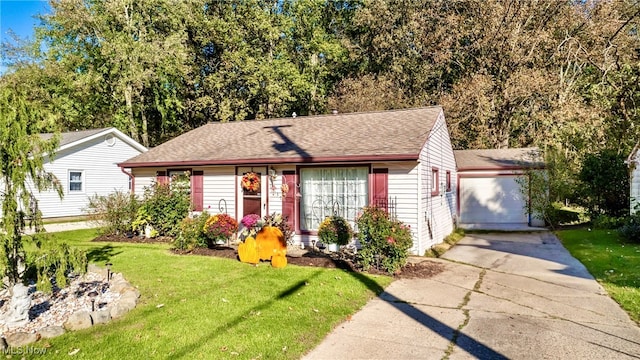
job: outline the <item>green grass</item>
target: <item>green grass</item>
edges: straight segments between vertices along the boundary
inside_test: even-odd
[[[598,230],[576,229],[556,232],[558,236],[564,245],[571,253],[575,257],[585,265],[589,271],[607,291],[613,299],[619,303],[629,314],[634,321],[640,324],[640,244],[625,243],[618,235],[615,230]]]
[[[318,344],[334,327],[356,311],[391,282],[391,278],[383,276],[371,276],[334,269],[288,266],[283,269],[273,269],[266,263],[256,267],[233,260],[199,256],[180,256],[171,254],[167,244],[152,244],[92,243],[88,241],[96,235],[95,229],[56,233],[55,237],[86,250],[93,261],[102,266],[109,259],[113,264],[113,271],[122,272],[129,282],[138,287],[142,294],[139,305],[123,318],[106,325],[99,325],[86,330],[68,333],[60,337],[46,341],[47,358],[69,358],[68,353],[74,349],[81,349],[73,358],[82,359],[144,358],[225,359],[279,359],[298,358]],[[33,345],[43,346],[42,342]]]

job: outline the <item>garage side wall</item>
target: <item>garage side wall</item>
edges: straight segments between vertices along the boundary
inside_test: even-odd
[[[434,245],[443,242],[445,237],[455,229],[456,217],[456,203],[457,175],[455,159],[448,130],[443,113],[440,114],[420,154],[419,175],[419,185],[417,193],[419,199],[418,210],[418,242],[413,250],[414,254],[423,255],[425,251]]]
[[[638,166],[638,161],[637,156],[633,161],[631,165],[632,167],[630,183],[630,208],[631,214],[636,213],[639,209],[636,207],[640,206],[640,166]]]

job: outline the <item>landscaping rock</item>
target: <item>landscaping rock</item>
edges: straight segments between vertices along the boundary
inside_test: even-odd
[[[9,347],[19,347],[27,345],[35,342],[39,339],[38,335],[34,333],[16,332],[17,333],[8,334],[6,337],[6,342]]]
[[[97,324],[101,324],[108,323],[111,319],[110,311],[107,309],[102,309],[104,310],[100,310],[92,312],[91,313],[91,318],[94,325]]]
[[[64,324],[64,328],[71,331],[84,329],[88,328],[92,326],[92,320],[89,311],[77,311],[70,316]]]
[[[128,313],[131,309],[129,307],[123,306],[119,303],[114,305],[109,308],[110,314],[112,319],[116,319],[121,317]]]
[[[121,280],[112,281],[109,287],[113,291],[121,293],[125,292],[127,290],[131,289],[135,289],[130,283],[123,279],[119,279]]]
[[[41,338],[48,339],[56,337],[64,334],[65,332],[64,328],[59,326],[48,326],[41,329],[36,333],[39,334]]]

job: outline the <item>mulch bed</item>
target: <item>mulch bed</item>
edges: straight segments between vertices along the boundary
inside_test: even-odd
[[[287,254],[287,260],[288,264],[303,266],[330,268],[336,268],[354,272],[361,271],[351,260],[338,258],[336,254],[330,254],[319,251],[309,251],[298,254]],[[397,278],[429,278],[438,274],[444,270],[443,264],[426,259],[421,261],[411,261],[397,273],[393,275]],[[233,259],[239,259],[236,248],[225,246],[218,246],[213,248],[198,248],[188,251],[184,251],[175,249],[171,250],[173,253],[181,255],[192,255],[209,256]],[[171,243],[173,239],[170,237],[159,237],[150,239],[138,236],[125,236],[103,235],[92,240],[96,242],[116,242],[139,243]],[[372,274],[388,274],[373,268],[366,272]]]

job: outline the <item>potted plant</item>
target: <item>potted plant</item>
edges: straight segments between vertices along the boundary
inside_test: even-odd
[[[320,225],[318,231],[318,238],[323,244],[327,245],[329,250],[334,252],[338,250],[339,246],[348,244],[352,237],[353,233],[351,227],[347,221],[341,216],[334,215],[326,217]]]
[[[209,241],[208,245],[212,247],[216,245],[222,244],[227,241],[238,229],[238,224],[235,219],[227,214],[221,213],[223,214],[217,214],[209,217],[205,223],[203,230],[205,235]]]

